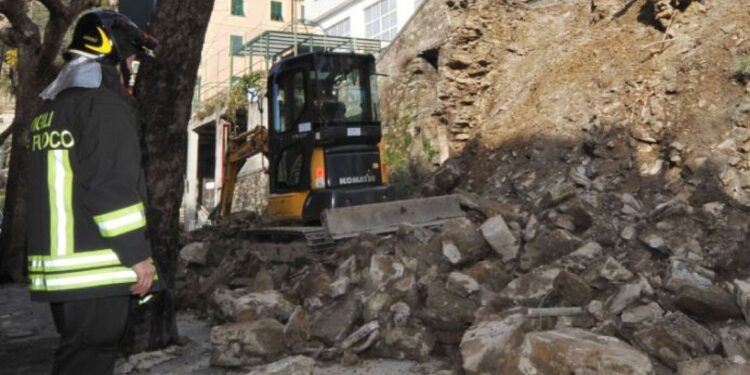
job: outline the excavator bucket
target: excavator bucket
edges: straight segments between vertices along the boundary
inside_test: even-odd
[[[436,197],[405,200],[331,209],[325,210],[323,214],[323,224],[330,236],[334,240],[358,236],[361,232],[366,232],[378,234],[394,232],[398,229],[399,225],[407,223],[412,225],[425,227],[440,225],[448,220],[465,216],[460,207],[458,195],[449,195]]]

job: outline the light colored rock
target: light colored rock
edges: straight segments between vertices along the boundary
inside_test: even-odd
[[[593,370],[596,374],[619,375],[652,375],[654,370],[649,358],[644,354],[618,339],[614,337],[597,335],[580,329],[572,328],[566,328],[558,330],[528,333],[516,355],[504,361],[498,374],[508,375],[551,374],[573,374],[579,369],[586,369]]]
[[[669,290],[676,293],[684,286],[705,287],[710,287],[713,283],[715,276],[714,272],[698,265],[679,259],[672,257],[670,263],[664,283],[664,287]]]
[[[480,231],[476,227],[468,218],[452,219],[443,225],[443,231],[441,234],[441,238],[443,245],[443,254],[451,264],[458,265],[469,263],[478,260],[483,257],[487,250],[486,246],[486,242]]]
[[[341,277],[334,282],[330,285],[328,291],[328,295],[334,298],[344,295],[348,290],[350,283],[349,277]]]
[[[519,305],[530,306],[536,306],[548,295],[554,290],[554,281],[560,272],[560,268],[543,268],[536,269],[528,274],[522,275],[510,282],[500,293],[500,297],[508,299]]]
[[[278,361],[256,369],[246,374],[247,375],[312,375],[316,361],[306,356],[295,356],[293,357],[288,357]]]
[[[461,341],[460,350],[463,361],[463,367],[466,373],[470,375],[485,373],[497,373],[501,358],[515,351],[522,340],[525,332],[523,328],[526,321],[525,315],[521,313],[514,313],[500,319],[477,322],[465,332]]]
[[[618,292],[611,297],[607,302],[607,310],[613,314],[618,314],[633,303],[639,300],[643,296],[653,294],[653,290],[647,280],[642,278],[637,282],[623,285],[619,288]]]
[[[177,351],[177,347],[172,346],[163,350],[139,353],[129,356],[121,361],[118,362],[116,366],[115,374],[127,374],[137,372],[144,372],[160,364],[176,358],[179,353]]]
[[[287,321],[294,310],[295,306],[288,301],[278,291],[267,291],[255,293],[249,293],[248,289],[242,288],[231,291],[223,288],[218,288],[212,295],[212,302],[216,307],[221,318],[227,321],[234,322],[249,321],[266,318],[276,319],[282,321]]]
[[[628,241],[632,240],[636,235],[636,229],[635,225],[629,225],[622,229],[620,233],[620,237],[625,240]]]
[[[381,339],[372,350],[380,357],[397,359],[408,359],[423,362],[427,361],[435,345],[435,337],[424,327],[411,328],[409,327],[393,327],[395,328],[381,330]]]
[[[609,256],[603,265],[599,275],[603,278],[611,282],[622,282],[630,280],[633,276],[633,273],[619,263],[618,261]]]
[[[485,239],[496,253],[501,256],[501,258],[505,263],[513,260],[518,256],[519,246],[518,242],[501,215],[497,215],[487,220],[481,225],[480,229]]]
[[[750,282],[745,281],[737,279],[733,283],[735,291],[735,296],[737,303],[744,315],[746,322],[750,323]]]
[[[448,277],[446,284],[446,290],[459,294],[463,296],[467,296],[476,292],[480,289],[479,283],[471,277],[465,274],[458,272],[451,272]]]
[[[723,365],[725,361],[725,359],[718,355],[710,355],[707,356],[681,362],[677,364],[677,371],[678,375],[712,375],[715,370]]]
[[[738,363],[746,363],[750,364],[750,328],[745,322],[730,321],[725,323],[716,331],[720,339],[724,354],[731,362]]]
[[[236,367],[257,365],[260,360],[270,360],[277,359],[285,350],[285,344],[283,332],[284,327],[278,321],[270,319],[262,319],[256,321],[230,324],[213,327],[210,335],[212,347],[211,358],[211,365],[225,367]]]
[[[660,253],[667,256],[672,255],[672,252],[665,240],[661,237],[655,234],[644,234],[639,238],[641,242],[645,245],[650,249]]]
[[[398,302],[390,306],[390,311],[393,315],[394,324],[397,326],[405,326],[408,322],[408,320],[411,315],[411,309],[408,304],[402,302]]]
[[[207,255],[210,248],[202,242],[194,242],[186,245],[180,250],[179,255],[180,259],[187,264],[191,264],[201,266],[205,266],[207,261]]]
[[[649,304],[638,306],[634,306],[627,309],[622,313],[621,318],[622,323],[629,326],[633,326],[650,325],[660,320],[664,316],[664,311],[658,303],[654,302],[647,303]]]
[[[376,254],[371,257],[369,271],[368,275],[370,284],[377,290],[383,290],[387,283],[400,278],[404,276],[406,267],[393,256]]]
[[[456,265],[462,262],[462,255],[460,251],[456,245],[451,241],[442,241],[442,252],[444,257],[452,264]]]
[[[590,263],[602,255],[603,251],[602,247],[599,243],[591,241],[585,244],[556,262],[566,267],[580,272],[585,270]]]

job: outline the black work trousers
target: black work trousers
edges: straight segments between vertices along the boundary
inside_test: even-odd
[[[125,295],[85,300],[50,304],[57,331],[60,335],[60,343],[56,351],[52,375],[112,375],[118,353],[118,346],[127,325],[130,305],[132,297]]]

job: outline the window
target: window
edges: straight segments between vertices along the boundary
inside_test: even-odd
[[[236,55],[243,50],[243,45],[242,36],[232,35],[230,35],[230,51],[231,55]]]
[[[305,19],[305,7],[303,4],[300,9],[301,9],[300,13],[301,15],[300,20],[304,21]]]
[[[278,1],[271,1],[271,20],[276,21],[283,21],[282,8],[282,3]]]
[[[303,71],[285,73],[279,76],[275,85],[278,91],[277,100],[277,123],[273,125],[278,133],[284,133],[296,129],[297,124],[302,121],[305,114],[305,76]]]
[[[244,0],[231,0],[231,14],[237,16],[244,16]]]
[[[347,18],[335,24],[326,30],[326,35],[347,37],[351,36],[351,25],[350,18]]]
[[[378,39],[386,41],[392,40],[395,36],[397,32],[397,21],[396,0],[382,0],[365,9],[365,33],[367,38]]]

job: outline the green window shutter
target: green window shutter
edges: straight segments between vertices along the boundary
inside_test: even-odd
[[[231,0],[231,14],[237,16],[244,16],[244,0]]]
[[[236,55],[242,50],[243,46],[242,38],[241,36],[231,35],[230,38],[230,51],[231,55]]]
[[[271,1],[271,19],[275,21],[283,21],[282,10],[282,3],[277,1]]]

